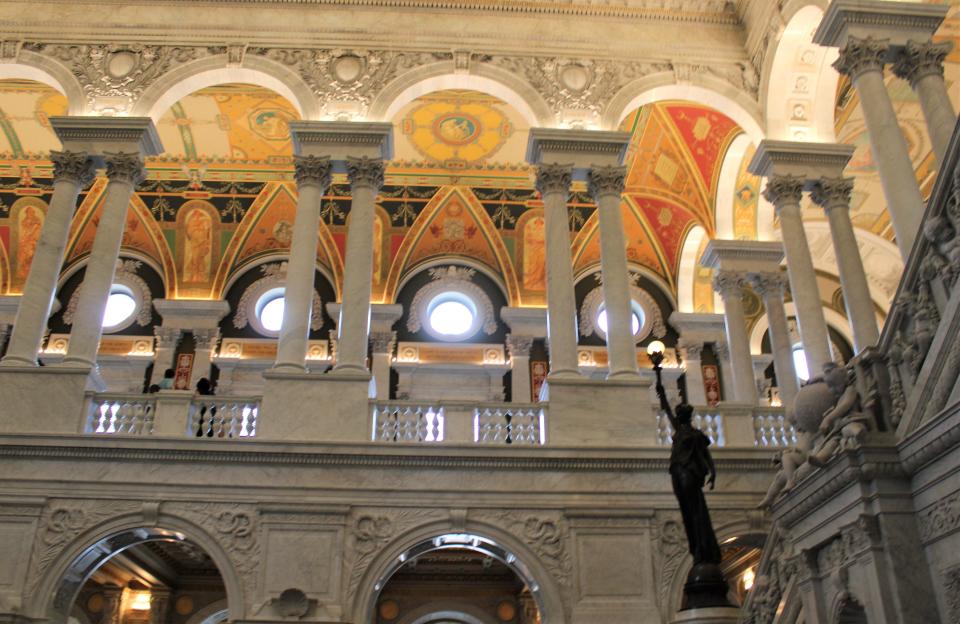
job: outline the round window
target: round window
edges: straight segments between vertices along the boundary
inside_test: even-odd
[[[793,358],[796,374],[801,381],[808,381],[810,376],[807,361],[804,349],[799,344],[793,348]]]
[[[282,325],[284,313],[284,288],[275,288],[266,292],[258,299],[255,310],[257,318],[261,327],[268,332],[273,333],[278,333]]]
[[[455,340],[467,338],[478,330],[478,318],[476,305],[470,298],[460,292],[445,292],[435,297],[430,303],[427,308],[428,327],[431,333],[444,340]]]
[[[102,321],[102,328],[105,330],[111,330],[121,328],[125,323],[129,324],[133,317],[137,313],[138,304],[131,291],[128,287],[118,284],[114,284],[111,288],[106,304]]]
[[[644,316],[643,309],[635,302],[631,302],[632,311],[631,320],[631,328],[633,336],[637,336],[643,326]],[[608,331],[608,325],[607,312],[604,306],[600,308],[596,318],[596,325],[602,333],[604,339]]]

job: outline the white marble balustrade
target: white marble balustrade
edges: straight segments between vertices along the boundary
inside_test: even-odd
[[[82,429],[85,434],[94,435],[151,436],[160,437],[181,437],[203,439],[247,439],[256,437],[260,398],[232,396],[196,396],[188,392],[171,391],[148,395],[136,393],[91,393],[87,395],[83,416]]]
[[[101,435],[131,435],[136,436],[153,434],[156,405],[155,399],[148,395],[110,394],[94,394],[90,393],[88,400],[83,431],[88,434]]]
[[[545,446],[547,437],[547,406],[543,404],[496,403],[452,401],[432,402],[402,401],[373,401],[372,405],[373,421],[371,440],[380,443],[494,445]]]
[[[256,437],[259,408],[259,398],[251,397],[196,396],[191,402],[189,412],[189,423],[186,435],[202,439],[232,439]]]

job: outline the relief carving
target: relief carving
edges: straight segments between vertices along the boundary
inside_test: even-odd
[[[261,548],[257,523],[257,511],[252,507],[236,504],[196,503],[188,503],[181,506],[171,505],[177,513],[189,518],[210,532],[230,558],[236,572],[240,578],[247,596],[254,595],[261,558]]]
[[[672,604],[671,590],[675,576],[689,556],[689,552],[683,527],[677,519],[668,519],[656,530],[654,536],[656,545],[655,554],[656,562],[655,575],[657,603],[664,620],[669,620],[675,612],[677,605]]]
[[[536,554],[540,561],[561,586],[567,588],[571,587],[572,557],[568,547],[569,535],[569,527],[561,514],[549,514],[515,511],[501,511],[490,514],[491,523],[501,527],[519,538]],[[480,514],[470,514],[474,517]]]

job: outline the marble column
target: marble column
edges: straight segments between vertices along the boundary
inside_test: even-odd
[[[870,37],[860,38],[850,36],[833,67],[842,74],[848,75],[858,92],[868,132],[873,156],[878,168],[881,181],[901,255],[906,259],[909,255],[918,232],[924,211],[924,205],[908,150],[906,142],[898,123],[895,111],[885,85],[883,72],[889,46],[888,40]],[[818,374],[819,368],[811,369],[811,374]]]
[[[295,159],[295,175],[298,191],[298,200],[284,291],[284,315],[279,337],[275,368],[279,370],[304,371],[308,344],[314,288],[319,223],[322,197],[330,183],[331,175],[331,164],[329,158],[310,155],[306,156],[297,155]]]
[[[543,198],[545,215],[545,238],[547,269],[547,317],[550,365],[550,375],[555,377],[578,376],[576,311],[567,202],[572,172],[571,165],[546,164],[538,166],[536,182],[537,188]]]
[[[719,269],[714,275],[713,287],[723,300],[727,342],[729,349],[733,378],[734,398],[735,402],[754,405],[758,402],[749,340],[746,327],[746,318],[743,303],[743,288],[745,284],[744,275],[739,272]]]
[[[373,331],[370,335],[372,373],[376,384],[376,399],[381,400],[388,400],[390,396],[390,374],[394,351],[396,344],[396,331]]]
[[[607,334],[606,338],[609,364],[608,378],[634,377],[639,375],[636,353],[636,344],[632,327],[632,305],[630,291],[630,280],[620,204],[627,168],[619,166],[593,167],[589,173],[590,191],[598,206],[600,227],[601,265],[603,281],[604,308],[607,314]]]
[[[38,353],[41,346],[56,291],[71,222],[74,215],[80,190],[92,180],[94,173],[93,161],[86,152],[51,152],[50,158],[54,166],[53,193],[27,279],[24,286],[7,352],[2,361],[3,365],[36,366]]]
[[[768,180],[763,196],[774,205],[781,222],[781,232],[792,294],[802,342],[811,375],[819,375],[825,363],[832,361],[826,322],[824,317],[816,275],[803,223],[800,204],[804,183],[804,177],[785,175],[771,175]]]
[[[858,353],[869,347],[877,345],[879,338],[878,326],[871,295],[853,226],[849,213],[851,195],[854,183],[852,178],[822,178],[815,183],[811,197],[814,202],[823,208],[828,218],[848,318],[852,329],[856,352]]]
[[[935,43],[929,40],[924,42],[908,41],[893,67],[894,73],[899,77],[908,81],[918,95],[927,125],[932,146],[940,166],[944,163],[949,142],[957,121],[957,116],[948,94],[944,79],[944,60],[952,49],[952,42]]]
[[[102,333],[102,323],[105,307],[112,285],[125,226],[127,210],[136,185],[145,178],[142,158],[139,153],[105,153],[108,183],[99,223],[81,286],[67,353],[64,359],[64,366],[95,366],[98,348]]]
[[[174,368],[174,361],[176,348],[180,341],[183,332],[178,328],[160,326],[154,328],[155,337],[154,360],[152,374],[151,372],[150,384],[158,384],[163,377],[165,370]]]
[[[384,160],[365,156],[361,158],[347,158],[348,175],[351,186],[352,199],[345,253],[342,304],[340,309],[337,362],[333,371],[366,371],[366,357],[370,322],[373,258],[373,236],[375,212],[375,197],[384,181]]]
[[[798,381],[793,359],[793,348],[784,305],[784,295],[787,284],[786,276],[779,272],[763,272],[750,274],[748,278],[753,289],[763,302],[768,320],[770,340],[774,358],[774,365],[782,404],[787,407],[791,404],[799,388]]]
[[[507,334],[506,345],[510,357],[511,369],[511,392],[512,402],[527,403],[532,402],[531,389],[530,362],[530,354],[533,343],[533,337],[519,335]]]
[[[702,353],[704,346],[702,342],[681,340],[679,347],[681,351],[685,368],[686,388],[686,399],[688,403],[697,406],[707,406],[702,369]]]
[[[195,344],[195,351],[190,382],[190,388],[193,389],[199,379],[204,378],[210,379],[211,375],[213,355],[217,347],[220,337],[220,331],[216,328],[205,328],[203,329],[194,329],[192,332]]]
[[[730,350],[725,338],[713,344],[713,350],[717,359],[720,375],[720,393],[722,401],[736,401],[736,394],[733,369]]]

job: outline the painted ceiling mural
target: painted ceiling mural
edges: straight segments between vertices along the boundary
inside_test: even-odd
[[[172,106],[156,124],[167,152],[146,162],[150,176],[138,188],[128,212],[123,252],[151,263],[164,277],[169,298],[219,298],[236,276],[268,258],[282,256],[290,247],[296,202],[288,122],[298,118],[297,110],[280,95],[252,85],[224,85],[192,93]],[[395,155],[378,198],[375,226],[374,301],[390,301],[407,273],[441,255],[467,257],[500,277],[513,305],[545,306],[544,210],[523,157],[529,129],[523,117],[501,100],[478,92],[451,90],[424,95],[401,109],[395,117]],[[697,224],[714,233],[713,200],[725,149],[740,130],[731,120],[711,109],[686,102],[663,102],[643,107],[626,118],[622,129],[633,133],[628,154],[628,179],[622,207],[629,259],[675,285],[681,247],[689,230]],[[0,123],[4,127],[0,154],[0,293],[19,293],[33,254],[51,194],[51,164],[42,156],[59,146],[48,117],[66,113],[66,99],[51,88],[28,81],[0,81]],[[322,202],[317,261],[339,290],[350,203],[348,180],[338,173]],[[596,208],[583,183],[574,183],[569,206],[572,250],[578,271],[592,270],[600,263]],[[83,261],[93,242],[106,185],[102,178],[83,191],[67,246],[67,265]]]

